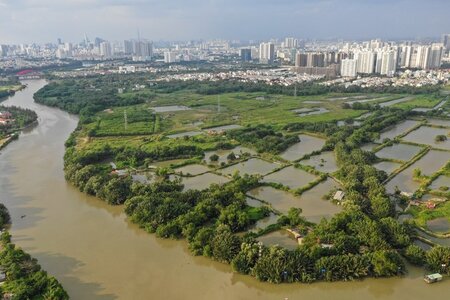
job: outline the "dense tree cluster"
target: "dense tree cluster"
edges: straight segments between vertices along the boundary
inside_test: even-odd
[[[36,113],[33,110],[20,108],[15,106],[0,106],[0,112],[10,112],[14,121],[8,124],[0,125],[0,138],[5,135],[11,133],[29,125],[36,121],[38,117]]]
[[[290,146],[300,141],[297,135],[284,135],[281,133],[274,131],[270,126],[266,125],[259,125],[254,127],[246,127],[246,128],[229,131],[227,134],[230,138],[234,139],[244,144],[250,145],[254,148],[259,152],[279,153],[285,150]]]

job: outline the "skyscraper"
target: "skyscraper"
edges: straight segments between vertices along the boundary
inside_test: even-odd
[[[341,62],[341,76],[344,77],[356,77],[357,73],[357,63],[356,59],[343,59]]]
[[[435,68],[439,68],[441,65],[442,58],[444,53],[444,44],[436,43],[438,44],[432,44],[431,49],[431,54],[429,67],[434,69]]]
[[[374,71],[375,66],[376,62],[376,55],[374,51],[370,50],[363,50],[365,51],[360,51],[355,53],[355,58],[357,61],[357,73],[368,74],[372,74]]]
[[[260,46],[259,59],[261,63],[273,63],[275,56],[275,49],[274,44],[269,42],[270,43],[261,43]]]
[[[244,49],[240,49],[240,55],[241,61],[247,62],[252,60],[252,56],[251,49],[247,48],[242,48]]]
[[[381,52],[381,68],[380,73],[381,75],[385,75],[390,77],[394,76],[394,75],[396,71],[396,54],[394,50],[388,50]]]
[[[305,53],[298,53],[296,54],[295,65],[297,67],[306,67],[307,65],[307,54]]]
[[[444,46],[445,50],[446,51],[450,51],[450,34],[443,34],[442,37],[442,41],[441,41]]]
[[[164,62],[167,63],[172,63],[176,62],[177,54],[176,52],[169,51],[165,51],[167,52],[164,52]]]
[[[100,55],[104,58],[108,58],[112,57],[112,51],[111,44],[108,42],[101,42],[100,45]]]
[[[296,48],[298,45],[298,40],[294,38],[290,37],[292,38],[285,38],[285,40],[283,46],[286,48]]]
[[[128,40],[124,40],[124,53],[125,55],[129,55],[133,54],[133,45],[132,41]]]
[[[431,56],[431,47],[429,46],[419,46],[417,49],[416,60],[414,66],[417,68],[425,69],[429,69],[430,68]]]

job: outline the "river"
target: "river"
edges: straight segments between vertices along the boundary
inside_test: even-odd
[[[60,281],[73,299],[272,299],[365,299],[422,299],[431,298],[442,299],[449,292],[450,280],[432,285],[425,284],[422,279],[423,271],[409,267],[410,273],[403,278],[375,279],[353,282],[276,285],[261,283],[251,277],[234,274],[228,265],[217,263],[205,258],[191,256],[184,242],[157,239],[127,221],[121,207],[113,207],[79,192],[64,180],[63,167],[64,141],[77,125],[77,117],[53,108],[35,104],[32,97],[33,93],[46,84],[44,80],[23,82],[29,87],[2,103],[33,109],[38,113],[40,124],[23,132],[18,141],[14,141],[0,153],[0,202],[4,203],[11,212],[13,241],[39,260],[40,265]]]

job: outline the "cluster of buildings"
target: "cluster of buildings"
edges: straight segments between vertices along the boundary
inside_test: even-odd
[[[375,87],[387,87],[391,86],[396,87],[420,87],[440,84],[449,82],[450,78],[450,72],[442,70],[406,70],[398,73],[396,77],[375,76],[342,77],[322,82],[321,81],[320,85],[330,86],[337,85],[345,86],[347,88],[352,86],[356,86],[364,88]]]
[[[369,41],[355,42],[333,41],[305,41],[290,37],[281,40],[275,39],[266,42],[252,41],[231,41],[219,40],[175,42],[160,42],[154,43],[141,38],[112,42],[97,37],[91,42],[87,36],[79,43],[64,42],[59,38],[56,44],[0,45],[0,69],[23,69],[48,65],[48,62],[62,64],[76,60],[85,62],[90,60],[111,61],[116,60],[142,62],[150,65],[154,62],[170,64],[189,61],[199,61],[222,62],[231,65],[261,64],[272,66],[291,67],[293,71],[305,76],[333,78],[340,76],[348,78],[378,76],[393,77],[405,70],[437,70],[444,64],[450,64],[450,34],[443,34],[441,42],[419,41],[386,42],[378,39]]]
[[[258,83],[265,83],[269,85],[278,85],[289,86],[296,83],[309,82],[321,79],[324,77],[317,75],[300,74],[291,70],[288,68],[275,68],[277,69],[261,70],[247,70],[237,71],[221,72],[217,73],[213,72],[191,73],[177,74],[165,75],[159,78],[158,81],[189,81],[193,80],[200,81],[236,80],[241,82]]]
[[[0,125],[2,125],[2,126],[10,124],[14,122],[14,120],[12,114],[8,112],[4,111],[0,111]]]
[[[340,72],[342,77],[355,77],[359,74],[378,74],[393,77],[398,69],[420,69],[425,70],[438,69],[441,65],[443,57],[450,47],[450,43],[433,43],[430,45],[414,45],[410,42],[398,45],[392,45],[384,43],[378,40],[374,40],[362,46],[351,48],[344,52],[345,58],[341,60]]]

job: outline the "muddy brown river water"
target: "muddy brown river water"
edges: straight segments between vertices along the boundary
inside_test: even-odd
[[[332,299],[336,300],[345,299],[445,299],[450,289],[450,280],[431,285],[425,284],[422,279],[423,271],[409,267],[410,273],[403,278],[375,279],[353,282],[277,285],[261,283],[253,278],[232,273],[230,267],[201,257],[193,257],[189,253],[184,242],[157,239],[141,230],[127,221],[121,207],[112,207],[92,197],[87,197],[65,182],[63,174],[64,141],[77,125],[77,118],[59,110],[35,104],[32,98],[33,93],[43,86],[45,81],[27,81],[28,87],[2,103],[34,109],[39,114],[39,125],[25,131],[18,141],[13,142],[0,153],[0,201],[6,204],[11,213],[13,241],[35,257],[47,271],[59,279],[73,299],[275,299]]]

